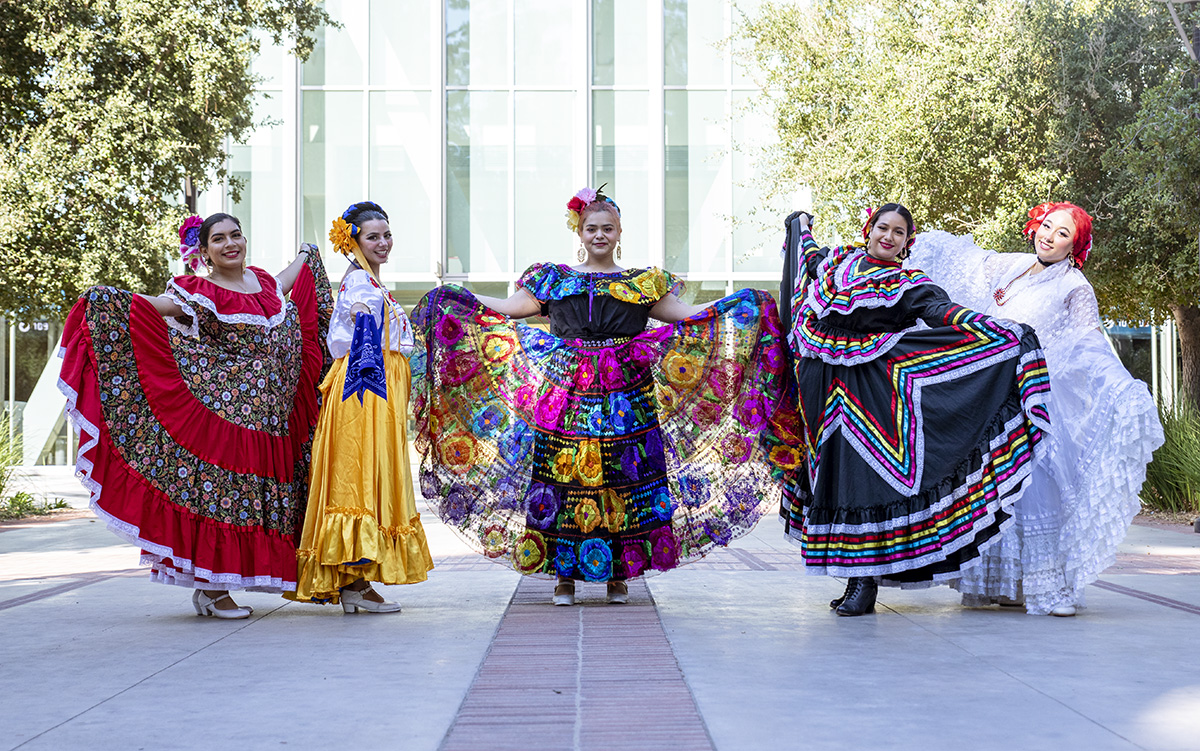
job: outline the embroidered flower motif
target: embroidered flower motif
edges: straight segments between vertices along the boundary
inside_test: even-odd
[[[594,363],[590,357],[581,357],[577,363],[574,378],[575,385],[581,389],[586,389],[591,386],[595,378],[596,370]]]
[[[738,421],[750,431],[759,431],[766,422],[765,406],[759,392],[752,392],[735,410],[735,415]]]
[[[612,553],[607,541],[596,538],[591,538],[581,543],[579,551],[579,567],[586,581],[606,581],[611,578],[612,562]]]
[[[333,220],[331,229],[329,233],[329,240],[337,250],[345,255],[353,257],[354,253],[355,242],[353,236],[354,225],[349,223],[341,217],[339,217]]]
[[[651,548],[651,563],[654,568],[660,570],[667,570],[675,568],[679,559],[678,543],[673,532],[670,527],[661,527],[651,531],[649,537]]]
[[[676,391],[669,386],[662,384],[656,384],[655,391],[656,398],[660,411],[667,412],[673,412],[678,404],[678,395]]]
[[[624,578],[633,578],[643,574],[649,562],[646,542],[639,540],[633,540],[625,543],[622,548],[621,561],[625,569]]]
[[[525,411],[530,410],[534,405],[536,394],[536,388],[531,384],[524,384],[517,389],[514,399],[514,401],[518,407]]]
[[[733,537],[732,532],[727,522],[723,519],[710,518],[705,520],[703,527],[705,535],[718,545],[725,546],[731,542]]]
[[[678,388],[687,389],[696,385],[702,375],[702,366],[699,360],[693,356],[682,353],[677,350],[670,350],[663,359],[663,369],[667,379],[672,385]]]
[[[511,425],[509,430],[505,432],[497,444],[502,458],[508,465],[516,465],[521,464],[523,460],[528,454],[532,447],[533,439],[533,432],[525,422],[518,420]]]
[[[702,400],[693,408],[692,415],[695,422],[701,429],[706,429],[711,427],[719,420],[721,413],[721,407],[715,403],[706,400]]]
[[[620,532],[626,527],[627,503],[615,489],[607,488],[601,492],[602,506],[605,527],[614,535]]]
[[[735,324],[739,328],[746,329],[752,326],[757,320],[759,316],[758,310],[748,301],[743,300],[739,304],[735,306],[730,315]]]
[[[616,299],[625,302],[636,304],[642,303],[642,296],[627,284],[620,282],[611,282],[608,287],[609,294]]]
[[[626,432],[634,426],[635,417],[632,405],[623,394],[612,394],[609,398],[610,421],[615,431],[620,432]]]
[[[621,387],[625,385],[625,377],[621,366],[612,350],[604,350],[599,357],[599,369],[601,382],[606,389],[613,389]]]
[[[555,566],[557,575],[564,577],[568,577],[573,578],[576,566],[576,558],[573,549],[568,545],[559,543],[557,547],[557,555],[555,559]]]
[[[720,401],[730,401],[740,389],[744,371],[741,365],[731,360],[721,360],[712,370],[709,377],[709,385]]]
[[[480,364],[469,351],[456,351],[449,354],[444,361],[442,367],[442,374],[448,385],[456,386],[465,383],[473,378],[479,372]]]
[[[799,452],[794,448],[790,446],[783,445],[772,448],[769,454],[770,461],[775,465],[783,469],[794,469],[800,465],[801,459]]]
[[[751,447],[749,441],[743,436],[736,434],[729,434],[722,442],[722,454],[728,462],[735,463],[741,463],[746,461],[750,457]]]
[[[441,344],[448,347],[452,346],[461,340],[464,334],[464,329],[461,323],[457,318],[448,315],[442,317],[438,322],[435,329],[436,337]]]
[[[470,497],[466,490],[460,485],[454,485],[440,505],[441,516],[448,521],[457,522],[467,517],[470,511]]]
[[[546,543],[542,534],[534,530],[527,530],[517,541],[513,555],[513,566],[517,571],[527,574],[535,573],[541,570],[545,562],[546,556]]]
[[[562,448],[554,457],[551,463],[551,471],[555,478],[561,482],[566,483],[572,482],[575,478],[575,450],[570,448]]]
[[[560,501],[556,489],[552,486],[542,483],[534,482],[529,489],[528,499],[527,522],[529,526],[542,530],[549,529],[555,522],[560,509]]]
[[[710,497],[710,484],[707,479],[700,475],[680,475],[678,482],[680,491],[684,504],[690,508],[698,508],[706,504]]]
[[[440,453],[443,463],[454,471],[460,473],[467,471],[475,462],[476,452],[476,441],[472,436],[464,432],[459,432],[449,436],[442,441],[440,447]]]
[[[664,488],[659,488],[654,495],[652,505],[652,509],[656,517],[663,521],[667,521],[671,519],[675,507],[671,501],[669,492]]]
[[[658,356],[654,347],[644,342],[636,340],[630,343],[629,352],[629,356],[632,361],[638,365],[643,367],[655,361]]]
[[[498,524],[494,524],[485,528],[481,534],[480,538],[485,556],[493,559],[501,557],[505,552],[508,546],[509,538],[507,530],[504,526]]]
[[[565,391],[557,387],[553,387],[540,398],[535,408],[535,414],[538,424],[543,428],[550,430],[558,428],[560,418],[567,400],[567,395]]]
[[[655,302],[667,293],[665,279],[661,271],[655,269],[653,270],[648,270],[634,277],[632,280],[633,285],[644,295],[651,301]]]
[[[774,341],[763,350],[763,355],[760,361],[763,365],[765,370],[770,373],[775,374],[782,372],[785,365],[784,353],[782,347],[778,341]]]
[[[576,505],[574,510],[575,520],[576,524],[584,534],[590,534],[600,523],[602,519],[601,513],[594,500],[590,497],[583,497]]]
[[[602,458],[599,442],[593,439],[581,441],[576,459],[576,472],[582,485],[593,486],[601,485],[603,481]]]
[[[558,347],[561,342],[558,338],[532,327],[525,327],[521,332],[521,343],[524,350],[531,356],[535,358],[543,358]]]
[[[498,405],[490,404],[476,412],[474,419],[475,434],[484,437],[490,436],[507,423],[507,415]]]
[[[602,435],[605,431],[607,427],[607,421],[601,408],[598,406],[587,412],[585,420],[588,430],[592,435]]]
[[[627,447],[620,457],[622,471],[630,480],[637,480],[639,477],[639,466],[641,462],[640,454],[637,446],[632,445]]]
[[[489,309],[485,308],[474,317],[475,322],[484,327],[488,327],[506,323],[508,319],[504,316]]]

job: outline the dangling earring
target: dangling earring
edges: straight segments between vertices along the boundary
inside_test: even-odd
[[[621,258],[621,244],[619,240],[616,245],[614,254],[615,258],[618,262]]]
[[[577,250],[577,258],[579,262],[585,261],[586,257],[584,246],[581,242]]]

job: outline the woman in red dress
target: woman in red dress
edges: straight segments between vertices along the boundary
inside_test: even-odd
[[[92,287],[71,310],[63,334],[61,389],[68,398],[68,411],[81,438],[75,470],[91,494],[91,507],[119,537],[142,547],[142,563],[151,566],[151,580],[192,588],[195,612],[223,618],[247,618],[253,610],[237,606],[227,592],[240,589],[278,593],[296,588],[295,544],[305,507],[310,443],[319,408],[317,387],[329,360],[324,343],[332,301],[328,280],[316,249],[306,245],[295,261],[276,277],[257,267],[246,267],[246,239],[235,216],[216,214],[203,221],[193,216],[180,229],[183,256],[195,268],[204,263],[209,273],[174,277],[162,295],[153,297],[105,287]]]

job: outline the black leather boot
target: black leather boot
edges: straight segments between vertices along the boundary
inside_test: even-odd
[[[837,609],[847,597],[849,597],[854,588],[854,578],[849,578],[847,582],[845,590],[841,596],[833,600],[831,600],[829,604],[831,609]]]
[[[834,611],[840,616],[858,616],[869,613],[873,613],[877,595],[878,585],[874,577],[856,577],[849,580],[852,587],[843,601]]]

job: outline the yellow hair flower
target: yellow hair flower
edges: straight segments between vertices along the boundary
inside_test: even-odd
[[[334,247],[340,252],[348,256],[353,256],[355,244],[353,237],[353,233],[356,229],[354,225],[339,217],[333,220],[331,229],[329,233],[329,238]]]

